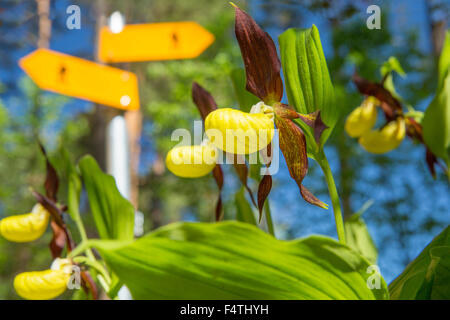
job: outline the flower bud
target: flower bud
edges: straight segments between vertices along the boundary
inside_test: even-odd
[[[376,106],[378,102],[376,98],[370,96],[366,98],[360,106],[353,110],[347,118],[345,125],[345,129],[349,136],[354,138],[359,137],[368,132],[373,128],[376,122],[377,118],[377,111]]]
[[[180,177],[193,178],[204,176],[213,170],[216,164],[217,157],[218,153],[214,146],[208,144],[203,145],[193,146],[182,146],[176,147],[170,150],[166,157],[166,166],[172,173]]]
[[[41,237],[45,231],[47,227],[50,215],[50,213],[40,204],[36,204],[33,208],[31,213],[11,216],[7,217],[0,221],[0,234],[9,241],[18,242],[28,242],[33,241]]]
[[[205,124],[206,134],[210,140],[216,147],[229,153],[238,154],[250,154],[258,151],[266,147],[272,140],[274,133],[273,113],[248,113],[229,108],[222,108],[212,112],[206,117]]]
[[[359,138],[359,142],[362,147],[367,151],[371,153],[377,154],[381,154],[386,153],[398,147],[404,138],[406,130],[405,126],[405,122],[403,118],[397,118],[399,119],[390,122],[380,130],[369,131]]]
[[[69,282],[72,270],[72,265],[68,259],[62,259],[58,258],[54,260],[50,269],[43,271],[25,272],[17,275],[14,280],[14,287],[18,295],[29,300],[46,300],[54,298],[62,294],[66,290],[68,282]]]

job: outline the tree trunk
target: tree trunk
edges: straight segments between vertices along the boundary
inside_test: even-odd
[[[38,17],[39,31],[37,44],[38,48],[49,48],[49,45],[51,33],[51,20],[49,19],[50,5],[50,0],[36,0]]]
[[[95,104],[93,112],[87,115],[88,119],[90,131],[88,136],[84,137],[83,142],[89,152],[97,161],[100,167],[104,170],[106,170],[106,150],[105,146],[106,136],[106,130],[109,117],[105,117],[108,113],[110,108],[101,105]],[[106,13],[107,6],[105,0],[97,0],[95,10],[96,22],[95,53],[95,60],[98,61],[97,54],[98,37],[101,28],[105,25],[107,20]]]
[[[432,42],[431,45],[432,45],[433,53],[435,57],[439,57],[442,50],[445,38],[446,28],[446,19],[444,18],[440,20],[433,20],[433,13],[436,9],[430,1],[426,0],[427,14],[431,31],[431,36],[430,38]]]

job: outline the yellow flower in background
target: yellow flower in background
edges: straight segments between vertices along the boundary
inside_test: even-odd
[[[398,147],[404,138],[406,131],[405,122],[403,118],[397,118],[399,119],[390,122],[380,130],[369,131],[359,138],[359,142],[362,147],[367,151],[371,153],[378,154],[382,154],[390,151]]]
[[[379,104],[378,100],[374,97],[368,96],[363,102],[360,106],[353,110],[347,118],[345,125],[345,129],[349,136],[354,138],[359,137],[368,132],[373,128],[376,122],[377,118],[377,105]]]
[[[193,146],[182,146],[176,147],[170,150],[166,157],[166,166],[172,173],[180,177],[195,178],[203,176],[211,172],[215,167],[218,154],[214,146],[208,144],[203,145]]]
[[[50,269],[43,271],[25,272],[17,275],[14,280],[14,287],[18,295],[29,300],[46,300],[54,298],[62,294],[66,290],[68,282],[69,282],[72,270],[72,263],[67,259],[62,259],[56,258],[52,264]]]
[[[270,108],[259,103],[252,108],[252,113],[243,112],[239,110],[228,108],[224,108],[218,109],[212,112],[206,117],[205,124],[205,130],[209,139],[217,148],[233,154],[250,154],[258,151],[266,147],[272,140],[274,133],[274,129],[273,112],[264,112]],[[258,109],[259,112],[253,111]]]
[[[42,236],[46,229],[49,221],[50,213],[40,204],[36,204],[33,208],[31,213],[6,217],[0,221],[0,234],[9,241],[18,242],[28,242],[36,240]]]

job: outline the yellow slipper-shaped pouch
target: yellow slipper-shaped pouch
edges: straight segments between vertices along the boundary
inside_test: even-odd
[[[212,171],[215,167],[218,154],[214,146],[207,144],[208,145],[186,146],[182,146],[176,147],[170,150],[166,157],[166,166],[172,173],[180,177],[191,178],[197,178],[206,175]]]
[[[32,300],[47,300],[55,298],[64,293],[67,288],[67,285],[70,279],[72,265],[68,259],[61,259],[57,258],[52,264],[51,269],[43,271],[25,272],[17,275],[14,280],[14,287],[18,295],[25,299]]]
[[[232,154],[250,154],[258,151],[266,147],[272,140],[274,133],[274,127],[273,114],[257,113],[248,113],[229,108],[221,108],[210,113],[205,120],[205,131],[210,141],[218,148]]]
[[[373,97],[367,97],[360,106],[353,110],[347,118],[345,124],[345,130],[349,136],[354,138],[359,137],[368,132],[373,128],[376,122],[377,118],[377,111],[376,107],[377,103],[377,99]]]
[[[386,153],[398,147],[401,143],[405,136],[406,129],[405,126],[405,122],[403,118],[397,118],[399,119],[390,122],[383,128],[380,130],[376,130],[368,132],[360,137],[359,142],[362,147],[367,151],[371,153],[377,154],[381,154]]]
[[[0,234],[9,241],[18,242],[28,242],[33,241],[41,237],[45,231],[47,227],[50,215],[50,213],[40,204],[36,204],[33,208],[31,213],[6,217],[0,221]]]

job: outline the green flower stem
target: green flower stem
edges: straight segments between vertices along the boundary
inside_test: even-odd
[[[96,260],[92,259],[88,257],[80,256],[78,256],[73,258],[73,262],[85,264],[93,268],[99,272],[104,278],[107,281],[105,282],[109,284],[112,282],[111,278],[106,270],[102,264],[101,264]]]
[[[271,212],[269,202],[267,199],[264,207],[264,211],[267,225],[269,234],[270,234],[275,237],[273,222],[271,215]]]
[[[80,235],[81,241],[84,242],[88,240],[87,233],[86,233],[84,225],[78,211],[78,209],[76,213],[71,216],[76,217],[75,222],[75,223]],[[88,257],[92,260],[96,260],[95,256],[90,248],[88,248],[85,252]]]
[[[345,233],[340,201],[338,193],[329,163],[323,150],[321,150],[316,158],[325,176],[328,188],[329,193],[332,203],[335,219],[337,233],[339,241],[344,244],[346,243],[345,238]]]
[[[96,260],[95,256],[90,248],[88,248],[83,251],[86,253],[86,256],[77,256],[82,252],[76,252],[80,250],[73,251],[69,256],[76,263],[81,263],[86,265],[94,269],[98,272],[97,279],[105,292],[109,293],[112,280],[106,268],[100,262]],[[83,244],[84,242],[80,243]]]
[[[86,257],[82,256],[78,256],[72,251],[72,255],[68,254],[70,258],[73,254],[73,261],[79,263],[83,263],[95,269],[99,272],[98,279],[105,292],[109,292],[111,282],[111,278],[105,266],[102,265],[96,258],[91,248],[87,247],[84,251]],[[87,242],[89,240],[82,220],[77,207],[73,208],[73,207],[69,209],[71,209],[76,212],[72,212],[72,216],[80,235],[81,241],[82,244]]]

